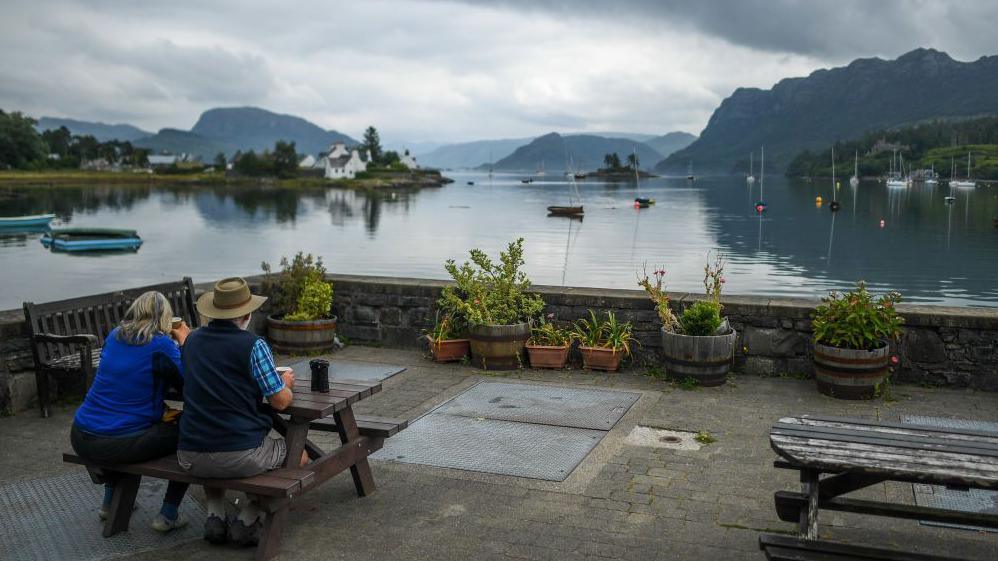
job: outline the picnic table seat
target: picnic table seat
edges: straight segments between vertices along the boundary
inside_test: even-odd
[[[168,298],[175,315],[183,318],[192,329],[200,326],[200,317],[196,310],[192,278],[186,277],[179,281],[45,303],[24,302],[23,309],[32,351],[39,404],[43,418],[49,416],[49,404],[54,393],[84,392],[92,381],[100,361],[101,350],[107,336],[119,323],[135,298],[147,291],[158,291]],[[53,380],[57,389],[64,392],[52,392]]]
[[[783,535],[761,534],[758,542],[768,561],[965,561],[961,558],[921,553],[906,552],[820,540],[809,540]]]
[[[360,434],[372,438],[378,438],[382,439],[391,437],[408,427],[408,420],[366,415],[356,415],[355,417]],[[337,432],[338,430],[335,419],[330,417],[310,421],[310,429],[322,432]]]

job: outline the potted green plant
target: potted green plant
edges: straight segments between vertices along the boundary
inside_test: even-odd
[[[553,323],[554,315],[550,314],[542,320],[540,325],[532,328],[531,335],[526,344],[526,349],[531,367],[539,368],[547,368],[560,369],[565,367],[568,358],[571,345],[571,335],[569,331],[559,327]]]
[[[529,292],[531,283],[521,268],[523,264],[523,238],[519,238],[500,253],[499,262],[495,262],[483,251],[476,249],[470,251],[471,261],[458,266],[453,259],[446,261],[445,268],[455,283],[443,289],[439,305],[444,312],[464,319],[467,323],[473,364],[487,370],[515,369],[522,366],[524,346],[530,335],[530,321],[543,311],[544,301],[536,294]]]
[[[890,361],[889,343],[900,338],[903,319],[896,310],[896,304],[902,300],[899,292],[892,291],[876,299],[867,291],[865,282],[859,281],[856,288],[843,294],[832,292],[816,309],[813,316],[815,376],[819,392],[833,397],[847,399],[870,399],[876,396],[889,373]]]
[[[268,262],[261,263],[265,274],[262,286],[263,292],[268,295],[271,313],[268,317],[267,337],[273,349],[278,352],[293,354],[310,354],[330,351],[336,345],[336,317],[331,314],[333,291],[333,284],[325,279],[326,271],[320,259],[299,251],[290,261],[285,256],[280,260],[281,272],[274,275]]]
[[[436,322],[432,330],[425,335],[430,345],[431,354],[435,362],[454,362],[463,360],[469,353],[470,349],[469,340],[462,336],[463,326],[451,316],[446,314],[442,316],[438,313]]]
[[[703,386],[719,386],[725,383],[731,366],[737,333],[722,316],[723,307],[720,302],[721,289],[725,281],[723,271],[725,263],[723,255],[717,254],[712,263],[708,253],[708,261],[704,268],[704,285],[707,299],[695,301],[684,309],[678,317],[672,311],[668,294],[664,286],[665,269],[657,269],[650,279],[646,272],[643,277],[639,277],[639,284],[648,293],[662,322],[662,355],[665,368],[672,378],[685,380],[691,378]]]
[[[577,320],[574,324],[572,335],[579,343],[579,349],[583,359],[583,368],[588,369],[611,371],[617,371],[623,358],[630,355],[631,345],[634,341],[631,322],[620,323],[612,311],[607,311],[605,319],[600,320],[594,311],[589,310],[590,317]]]

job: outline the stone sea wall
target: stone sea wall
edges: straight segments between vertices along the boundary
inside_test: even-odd
[[[898,307],[906,319],[905,335],[894,351],[898,359],[894,378],[896,382],[998,391],[998,310],[904,305]],[[364,276],[330,275],[335,284],[333,304],[341,335],[350,343],[399,348],[426,347],[420,335],[434,323],[436,301],[446,281]],[[734,366],[737,374],[798,377],[811,375],[811,315],[817,300],[742,296],[724,297],[725,313],[738,333]],[[611,309],[622,320],[632,322],[639,343],[631,366],[641,369],[656,364],[660,345],[658,317],[642,291],[631,290],[537,286],[537,291],[545,298],[548,313],[554,313],[558,321],[570,321],[587,316],[590,309],[600,312]],[[30,406],[34,393],[31,351],[27,341],[20,309],[0,313],[0,411],[22,410]],[[678,310],[699,296],[674,292],[673,305]],[[264,314],[258,314],[253,328],[261,332],[265,329]],[[250,283],[256,285],[260,277],[250,277]],[[201,284],[198,290],[210,289],[210,285]]]

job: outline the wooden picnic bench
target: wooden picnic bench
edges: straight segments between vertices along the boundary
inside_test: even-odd
[[[186,277],[179,281],[39,304],[24,302],[23,308],[32,350],[39,405],[43,417],[48,417],[52,380],[81,390],[89,387],[97,370],[104,341],[112,329],[116,327],[135,298],[147,291],[159,291],[169,300],[175,316],[182,317],[192,329],[201,325],[196,311],[192,278]]]
[[[358,496],[367,496],[377,489],[366,457],[382,447],[384,439],[407,427],[408,421],[376,417],[359,417],[354,415],[352,405],[382,390],[382,383],[340,380],[331,382],[329,393],[312,392],[309,379],[297,379],[293,389],[294,395],[291,405],[282,412],[273,411],[274,428],[285,437],[287,448],[285,467],[244,479],[200,479],[192,477],[182,470],[173,456],[137,464],[121,465],[92,465],[72,454],[64,454],[65,461],[86,465],[96,483],[110,478],[116,481],[111,509],[104,527],[105,537],[127,529],[140,479],[144,476],[180,481],[215,488],[243,491],[256,500],[267,514],[256,556],[257,561],[269,559],[279,552],[281,538],[289,513],[289,505],[294,499],[349,468]],[[337,432],[341,446],[327,452],[308,438],[309,429]],[[296,466],[303,450],[307,451],[311,463],[301,467]]]
[[[858,548],[849,553],[851,545],[817,542],[819,509],[946,523],[998,528],[998,515],[843,497],[848,493],[887,481],[895,481],[953,486],[961,488],[998,489],[998,434],[972,430],[944,428],[837,417],[805,415],[780,419],[770,430],[771,447],[782,458],[773,463],[778,468],[800,471],[801,492],[777,491],[774,498],[777,513],[780,520],[798,523],[800,544],[790,547],[786,541],[774,546],[774,538],[760,544],[773,559],[924,559],[913,554],[896,552],[892,558],[885,549],[879,558],[871,548]],[[797,557],[779,556],[788,555],[787,548],[798,550]],[[943,559],[928,555],[927,560]]]
[[[763,534],[759,540],[760,547],[765,553],[768,561],[961,561],[960,559],[929,554],[906,552],[826,541],[808,540],[790,536]]]

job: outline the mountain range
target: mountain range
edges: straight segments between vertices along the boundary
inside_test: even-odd
[[[493,169],[513,171],[530,171],[541,169],[558,172],[569,170],[594,170],[603,166],[604,156],[609,153],[617,153],[622,160],[632,153],[637,155],[640,167],[648,169],[663,156],[644,143],[624,138],[610,138],[592,135],[562,135],[553,132],[536,138],[529,143],[514,150],[512,154],[495,162]]]
[[[36,126],[40,131],[65,125],[74,135],[94,135],[100,142],[114,139],[131,142],[136,146],[149,149],[154,152],[189,153],[208,161],[221,151],[229,157],[237,151],[272,149],[278,140],[295,142],[297,151],[302,154],[316,154],[328,148],[331,143],[339,141],[353,146],[359,142],[349,136],[334,130],[326,130],[300,117],[276,113],[255,107],[233,107],[228,108],[215,108],[204,111],[190,131],[166,127],[155,134],[149,133],[130,125],[111,125],[76,120],[42,117]]]
[[[772,89],[739,88],[715,110],[699,139],[660,162],[655,168],[662,173],[686,170],[687,162],[694,161],[697,171],[710,170],[721,172],[747,171],[750,152],[754,151],[758,160],[760,147],[765,146],[767,169],[782,170],[801,150],[823,148],[836,141],[856,138],[871,130],[903,127],[934,119],[959,119],[998,113],[998,56],[982,57],[972,62],[960,62],[937,50],[920,48],[892,60],[873,58],[858,59],[844,67],[818,70],[806,77],[780,80]]]

